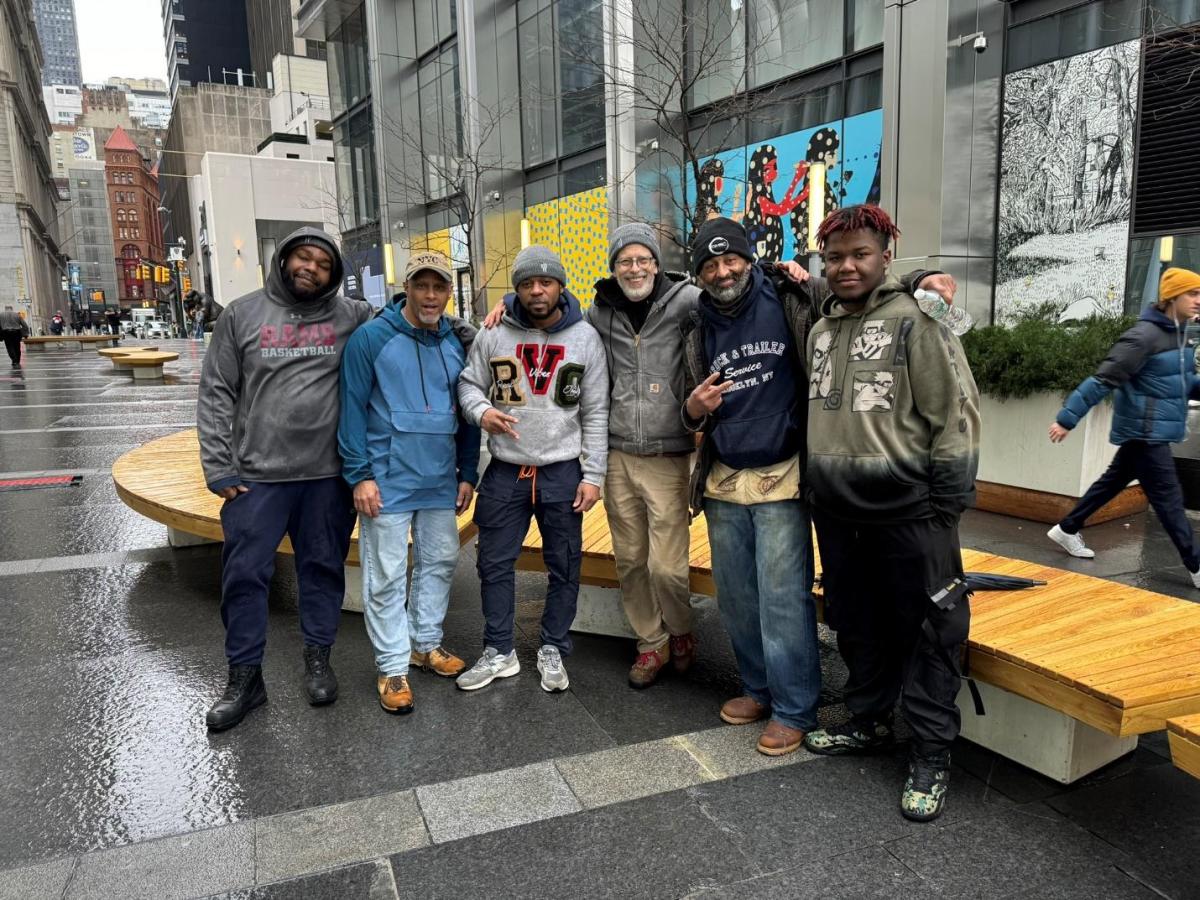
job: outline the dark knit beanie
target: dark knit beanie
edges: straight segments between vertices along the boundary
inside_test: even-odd
[[[718,217],[706,221],[698,231],[693,242],[691,253],[691,268],[693,274],[697,274],[709,259],[731,253],[735,253],[753,263],[755,259],[743,226],[739,223],[725,217]]]

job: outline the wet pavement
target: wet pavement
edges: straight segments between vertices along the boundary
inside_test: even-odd
[[[165,527],[128,510],[116,497],[108,472],[115,458],[141,443],[193,425],[201,346],[191,341],[169,342],[180,354],[161,384],[137,383],[89,351],[30,354],[19,374],[0,371],[0,479],[36,473],[83,475],[79,486],[0,492],[0,596],[10,616],[0,635],[0,672],[7,684],[0,737],[0,897],[593,897],[757,896],[894,897],[1200,897],[1200,783],[1172,767],[1163,735],[1146,736],[1135,753],[1067,788],[962,741],[956,749],[954,781],[948,814],[932,827],[907,824],[896,809],[904,752],[860,761],[795,756],[773,761],[754,752],[755,729],[721,727],[715,711],[738,687],[734,661],[710,600],[702,603],[698,629],[703,651],[693,672],[639,693],[625,686],[634,646],[623,640],[580,635],[568,664],[572,690],[551,696],[538,689],[534,661],[543,577],[518,574],[520,676],[469,696],[431,675],[413,673],[417,712],[401,719],[382,714],[374,696],[374,665],[360,615],[345,613],[334,657],[342,694],[334,706],[312,709],[303,698],[294,566],[281,556],[273,585],[266,675],[270,702],[229,733],[208,735],[202,714],[224,685],[217,545],[170,550]],[[1096,561],[1069,560],[1044,538],[1045,526],[973,512],[964,519],[963,545],[1052,564],[1194,600],[1197,596],[1158,522],[1146,514],[1088,530]],[[482,623],[472,551],[464,547],[455,576],[445,644],[466,657],[478,653]],[[823,720],[837,719],[844,672],[827,634],[823,637]]]

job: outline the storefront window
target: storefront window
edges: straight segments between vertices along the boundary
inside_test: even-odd
[[[766,84],[843,56],[844,50],[844,26],[843,22],[844,0],[756,0],[751,5],[751,87]]]
[[[1158,299],[1158,283],[1163,271],[1170,267],[1179,267],[1195,271],[1200,270],[1200,234],[1190,234],[1154,237],[1134,238],[1130,243],[1125,309],[1126,314],[1136,314],[1149,303]]]
[[[742,0],[686,0],[684,5],[688,38],[687,71],[701,73],[695,80],[690,101],[690,107],[699,107],[725,98],[745,88],[746,27]]]
[[[855,52],[883,43],[884,5],[882,0],[851,0],[850,7],[851,21],[850,25],[851,37],[851,50]]]
[[[1141,0],[1101,0],[1054,15],[1009,28],[1006,66],[1012,72],[1045,62],[1072,56],[1136,38],[1141,34]]]
[[[343,201],[340,205],[341,231],[346,231],[378,219],[379,195],[371,116],[371,109],[366,107],[335,128],[335,150],[338,197]]]
[[[557,9],[560,55],[560,75],[562,115],[562,155],[569,155],[604,143],[604,87],[601,50],[603,46],[603,26],[601,5],[595,0],[559,0]]]
[[[359,5],[330,36],[328,47],[331,51],[332,63],[328,66],[330,81],[331,105],[335,117],[369,96],[370,92],[368,61],[367,32],[364,6]]]

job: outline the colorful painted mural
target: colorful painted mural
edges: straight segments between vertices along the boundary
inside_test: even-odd
[[[1025,307],[1053,301],[1076,317],[1098,312],[1119,313],[1123,307],[1132,189],[1133,149],[1137,115],[1140,42],[1133,41],[1007,74],[1005,79],[997,255],[996,318],[1002,320]]]
[[[568,276],[568,287],[586,308],[591,303],[595,281],[609,274],[607,262],[608,200],[606,187],[597,188],[531,206],[526,212],[530,230],[530,242],[551,248],[560,255]]]
[[[827,173],[823,215],[841,206],[878,201],[880,189],[880,150],[882,138],[882,110],[876,110],[713,155],[702,164],[699,190],[689,176],[688,191],[699,220],[713,213],[742,221],[759,257],[766,259],[790,259],[807,253],[810,192],[808,174],[813,162],[825,163]]]

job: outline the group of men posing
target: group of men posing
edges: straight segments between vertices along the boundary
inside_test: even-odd
[[[949,746],[958,733],[958,662],[970,619],[957,538],[957,518],[972,496],[978,445],[978,393],[956,337],[920,311],[911,294],[918,284],[952,297],[954,280],[939,273],[889,274],[895,225],[879,207],[855,206],[831,213],[819,232],[828,280],[810,277],[798,264],[757,262],[741,224],[721,217],[705,222],[691,246],[691,277],[664,272],[656,230],[641,224],[622,225],[610,234],[609,269],[586,312],[569,290],[562,261],[546,247],[528,246],[513,261],[513,288],[480,330],[445,314],[453,273],[444,255],[424,251],[409,258],[403,291],[380,313],[337,296],[343,270],[337,247],[321,231],[303,229],[281,244],[264,289],[233,302],[217,322],[201,381],[198,420],[206,482],[225,499],[222,610],[230,668],[227,689],[207,714],[211,730],[230,728],[267,698],[261,670],[274,551],[286,533],[295,549],[307,692],[312,704],[333,703],[339,690],[329,659],[344,596],[344,562],[357,512],[365,620],[377,659],[379,703],[389,713],[413,711],[409,668],[423,668],[473,692],[521,671],[514,647],[515,565],[532,516],[539,523],[548,582],[536,665],[544,691],[565,691],[580,573],[583,515],[604,495],[624,609],[639,642],[629,684],[647,688],[668,667],[685,673],[696,656],[688,576],[690,515],[706,514],[719,607],[736,656],[744,693],[721,706],[720,717],[733,725],[767,720],[757,747],[764,754],[873,752],[892,745],[892,710],[898,698],[913,735],[901,812],[924,821],[942,812],[949,778]],[[483,653],[472,667],[442,646],[442,628],[459,547],[456,519],[473,501],[484,620]],[[819,656],[813,596],[812,521],[820,543],[826,612],[849,670],[846,723],[818,729]],[[489,465],[479,478],[480,429],[488,434]]]

